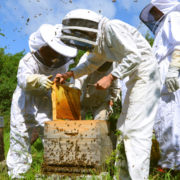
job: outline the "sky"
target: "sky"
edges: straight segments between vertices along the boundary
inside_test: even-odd
[[[145,35],[148,30],[143,23],[141,23],[139,19],[139,15],[141,11],[151,0],[0,0],[0,48],[5,48],[5,52],[8,53],[14,54],[24,50],[26,53],[29,52],[28,41],[30,34],[34,32],[43,24],[60,24],[64,16],[70,11],[74,9],[81,8],[89,9],[101,14],[111,19],[119,19],[135,27],[144,35]]]

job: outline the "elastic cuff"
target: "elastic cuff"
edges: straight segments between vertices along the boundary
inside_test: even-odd
[[[123,75],[118,71],[116,69],[111,72],[112,76],[117,77],[115,78],[123,79]]]

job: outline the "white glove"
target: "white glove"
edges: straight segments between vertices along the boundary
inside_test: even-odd
[[[165,81],[166,87],[167,85],[168,92],[173,92],[179,89],[180,87],[178,79],[179,73],[179,68],[174,66],[170,65]]]
[[[40,89],[44,89],[48,90],[52,87],[53,83],[50,79],[52,78],[52,75],[48,76],[43,75],[39,77],[38,82],[40,86]]]
[[[32,74],[34,75],[29,75],[27,79],[27,89],[31,90],[41,88],[39,89],[47,90],[51,88],[53,83],[50,79],[51,77],[52,79],[52,75],[48,76],[37,74]]]

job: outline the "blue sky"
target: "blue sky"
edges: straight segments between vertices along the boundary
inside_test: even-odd
[[[54,24],[59,24],[66,13],[74,9],[79,8],[83,8],[90,9],[94,11],[99,12],[105,16],[111,19],[120,19],[138,28],[141,33],[144,34],[149,30],[139,21],[139,14],[145,5],[147,5],[151,0],[116,0],[116,2],[111,2],[114,0],[0,0],[0,33],[6,34],[4,36],[0,36],[0,47],[6,47],[5,52],[14,54],[23,50],[28,53],[29,49],[28,44],[28,39],[30,34],[37,30],[40,25],[45,23]]]

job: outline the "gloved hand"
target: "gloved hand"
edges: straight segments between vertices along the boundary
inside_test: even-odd
[[[52,87],[53,83],[54,82],[50,80],[52,77],[52,75],[49,76],[41,75],[38,80],[38,82],[40,86],[41,89],[45,89],[48,90]]]
[[[178,79],[179,72],[179,68],[174,66],[170,65],[165,81],[166,87],[167,85],[168,92],[173,92],[179,89],[180,87]]]
[[[40,88],[41,89],[46,89],[46,90],[50,89],[53,83],[50,79],[51,77],[52,79],[52,75],[48,76],[37,74],[31,74],[33,75],[29,75],[27,78],[26,87],[27,90],[32,90]]]

